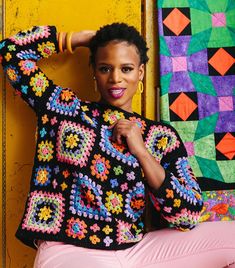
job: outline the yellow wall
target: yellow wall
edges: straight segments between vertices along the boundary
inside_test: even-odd
[[[33,160],[35,144],[35,134],[36,119],[34,114],[31,110],[14,92],[4,80],[1,69],[0,74],[0,116],[0,138],[2,142],[0,146],[1,166],[0,170],[1,180],[1,194],[0,204],[2,208],[0,216],[0,237],[2,242],[0,246],[2,261],[0,267],[32,267],[35,251],[25,246],[14,237],[15,232],[21,219],[28,190]],[[133,25],[145,34],[151,43],[150,55],[154,54],[152,38],[152,31],[144,30],[147,24],[148,29],[153,29],[150,24],[153,23],[152,16],[153,1],[135,0],[131,1],[123,0],[68,0],[3,0],[0,8],[3,13],[3,37],[7,37],[22,29],[37,25],[56,25],[59,31],[67,31],[72,30],[77,31],[85,29],[97,29],[101,25],[117,21],[122,21]],[[98,95],[94,93],[91,71],[88,65],[88,50],[80,47],[74,55],[55,55],[50,60],[40,62],[41,67],[57,84],[74,89],[82,99],[98,100]],[[134,110],[140,113],[142,108],[145,107],[143,112],[150,118],[154,118],[155,112],[155,89],[156,83],[152,76],[155,70],[153,59],[146,70],[146,90],[144,95],[135,97]],[[143,13],[141,13],[141,1],[144,5]],[[147,10],[150,16],[143,16]],[[3,239],[6,235],[6,243]],[[4,98],[6,93],[6,102]],[[3,188],[6,183],[6,189]]]
[[[0,197],[1,195],[0,202],[0,230],[2,230],[2,195],[2,162],[1,160],[0,163],[1,161],[0,166],[1,164],[0,171]],[[2,141],[2,106],[1,104],[0,106],[0,140]],[[2,263],[2,257],[3,257],[1,253],[2,253],[2,243],[0,243],[0,267]],[[0,159],[2,160],[2,143],[1,141],[0,144]],[[0,90],[0,103],[2,104],[2,90]],[[0,231],[0,241],[3,241],[2,231]],[[2,39],[2,33],[1,28],[3,27],[0,27],[0,38]],[[2,7],[0,1],[0,16],[1,16]],[[0,26],[2,25],[2,22],[0,17]],[[1,77],[2,73],[0,70],[0,75]],[[0,88],[2,88],[2,87],[0,83]],[[1,83],[1,79],[0,82]]]

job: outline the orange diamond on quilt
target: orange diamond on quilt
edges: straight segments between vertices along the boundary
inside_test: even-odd
[[[225,49],[221,48],[209,59],[211,60],[208,61],[211,66],[218,72],[222,75],[226,75],[225,74],[231,67],[235,62],[235,60]]]
[[[220,153],[224,154],[227,158],[231,160],[235,155],[235,137],[230,133],[226,133],[226,134],[216,146],[216,148]]]
[[[165,18],[163,22],[165,26],[167,26],[172,32],[178,36],[186,27],[190,22],[190,19],[185,16],[179,9],[175,8],[174,8],[172,12]]]
[[[197,107],[197,104],[184,93],[182,92],[170,106],[170,110],[171,110],[183,120],[187,120],[188,118],[193,112]]]

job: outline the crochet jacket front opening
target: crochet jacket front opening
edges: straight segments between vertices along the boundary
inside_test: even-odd
[[[28,245],[34,247],[33,240],[60,241],[78,246],[90,248],[115,250],[127,248],[141,240],[144,234],[145,189],[146,185],[138,159],[130,153],[126,144],[118,145],[111,140],[112,130],[108,127],[117,120],[124,118],[136,123],[141,130],[146,148],[165,169],[166,176],[164,181],[157,193],[150,192],[149,194],[157,213],[161,214],[170,224],[182,230],[191,229],[197,224],[202,206],[200,190],[189,164],[184,146],[179,136],[174,128],[166,124],[149,120],[135,113],[129,113],[119,108],[94,102],[81,101],[72,90],[55,85],[37,66],[37,61],[58,52],[58,45],[56,37],[56,28],[52,26],[37,26],[17,34],[0,42],[0,58],[5,72],[10,82],[17,92],[30,106],[35,112],[38,119],[35,156],[29,192],[22,220],[15,236]]]

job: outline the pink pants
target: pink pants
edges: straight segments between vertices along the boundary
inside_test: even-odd
[[[59,242],[42,242],[38,249],[35,261],[34,268],[126,268],[180,268],[184,267],[197,268],[212,268],[235,267],[235,222],[207,222],[199,224],[195,229],[188,232],[183,232],[171,229],[167,229],[148,233],[144,237],[138,244],[128,249],[115,251],[88,249],[66,244]]]

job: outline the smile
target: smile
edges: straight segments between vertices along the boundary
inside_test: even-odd
[[[126,88],[113,88],[115,87],[111,88],[108,90],[110,96],[116,99],[121,98],[123,96],[125,89]]]

